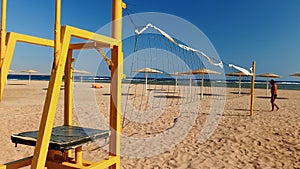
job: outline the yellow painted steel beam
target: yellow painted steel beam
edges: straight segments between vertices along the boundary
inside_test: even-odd
[[[1,13],[1,22],[0,39],[0,102],[2,99],[3,94],[5,83],[6,85],[6,81],[8,70],[7,68],[7,73],[6,72],[2,67],[6,53],[5,50],[6,52],[6,14],[7,2],[6,0],[2,0]]]
[[[72,52],[73,52],[72,50],[68,50],[67,59],[65,67],[65,71],[64,84],[65,82],[64,89],[64,125],[71,126],[72,126],[72,80],[73,76],[72,69]]]
[[[67,29],[71,32],[73,38],[74,37],[79,38],[87,40],[89,40],[101,43],[108,45],[112,45],[110,46],[117,45],[119,41],[119,40],[106,36],[94,33],[95,32],[92,32],[84,30],[70,26],[66,25],[67,26],[62,26],[62,28]]]
[[[65,67],[68,50],[70,43],[71,35],[79,38],[86,39],[109,44],[110,42],[113,45],[117,44],[117,40],[110,38],[106,36],[95,34],[91,32],[68,26],[64,26],[62,29],[62,39],[63,37],[62,44],[60,55],[57,65],[53,65],[53,66],[48,89],[43,112],[42,119],[40,123],[39,133],[35,149],[34,154],[33,160],[31,168],[41,168],[45,165],[46,159],[46,155],[47,153],[54,120],[60,90],[60,86],[62,82],[63,73],[65,69]]]
[[[68,50],[69,45],[71,37],[70,33],[67,29],[63,28],[62,31],[62,47],[61,54],[58,61],[57,65],[53,65],[46,97],[42,117],[40,124],[38,136],[34,152],[31,168],[33,169],[40,168],[44,168],[50,140],[57,105],[60,92],[60,87],[62,83],[62,79],[65,67]]]
[[[77,169],[84,168],[91,165],[92,163],[93,165],[93,162],[82,160],[82,165],[79,165],[75,164],[75,160],[73,159],[68,159],[67,161],[63,161],[63,162],[55,160],[47,160],[46,163],[46,167],[52,169],[52,168],[55,169]]]
[[[76,28],[69,26],[65,26],[64,29],[68,29],[69,32],[72,32],[72,36],[84,39],[88,39],[91,38],[90,40],[96,41],[96,42],[102,44],[100,45],[110,46],[118,44],[117,40],[106,36],[97,34],[87,31]],[[16,42],[21,42],[38,45],[50,47],[54,47],[54,41],[48,39],[36,37],[28,35],[16,33],[15,32],[12,32],[8,33],[8,36],[12,36],[14,38],[8,38],[7,41],[7,47],[9,43],[15,43],[13,44],[14,46]],[[6,79],[10,65],[10,61],[9,64],[4,60],[6,60],[4,57],[2,64],[1,66],[0,64],[0,89],[1,87],[0,94],[0,102],[2,99],[3,92],[4,90],[4,86],[6,83]],[[7,52],[9,49],[9,53],[13,53],[14,48],[13,46],[13,50],[11,46],[8,50],[8,46],[7,48]],[[2,68],[3,65],[6,65],[7,69],[7,74],[5,68]],[[9,58],[8,56],[7,60],[11,60],[10,56]]]
[[[4,56],[5,58],[6,42],[6,12],[7,4],[7,0],[2,0],[1,13],[1,23],[0,38],[1,38],[0,41],[0,67],[1,69],[1,65],[3,61]]]
[[[16,44],[16,36],[12,33],[8,33],[8,40],[6,56],[5,56],[1,66],[0,67],[0,101],[2,100],[4,89],[4,87],[6,83],[8,72],[12,59],[13,54]]]
[[[121,119],[121,86],[123,70],[121,66],[122,63],[119,63],[122,56],[122,52],[121,52],[119,47],[118,46],[114,46],[111,53],[112,53],[112,61],[113,65],[111,68],[111,83],[110,88],[111,92],[110,103],[110,126],[111,130],[110,143],[110,149],[109,151],[112,156],[120,155],[120,143],[121,125],[120,127]]]
[[[80,147],[75,148],[75,161],[76,165],[82,166],[83,162],[82,161],[82,146],[78,146]]]
[[[95,162],[89,166],[83,168],[88,169],[93,169],[106,168],[115,164],[120,165],[120,156],[109,156],[109,158],[104,160],[98,161],[100,162]]]
[[[32,155],[31,157],[27,157],[22,159],[7,163],[3,165],[0,165],[0,169],[16,169],[21,168],[27,166],[29,166],[30,165],[32,160]]]
[[[37,45],[49,47],[54,47],[54,43],[53,40],[51,40],[43,38],[27,35],[13,32],[11,32],[7,33],[9,34],[13,34],[15,37],[17,42],[21,42],[26,43]]]
[[[0,66],[0,102],[2,99],[3,94],[4,90],[4,87],[6,83],[8,72],[8,71],[10,67],[14,51],[16,43],[18,42],[22,42],[32,44],[50,47],[52,47],[55,45],[54,44],[53,40],[50,40],[42,38],[32,36],[28,35],[21,34],[13,32],[9,32],[8,34],[7,32],[7,42],[5,56],[3,59],[2,63]]]
[[[72,83],[73,75],[72,68],[73,60],[72,56],[73,51],[72,50],[68,50],[67,58],[65,67],[64,86],[64,125],[71,126],[72,126],[72,116],[73,114],[72,109],[72,105],[73,91],[72,93],[73,88]],[[69,158],[72,157],[72,150],[68,150],[65,152],[65,156]]]
[[[83,167],[81,166],[74,164],[66,162],[58,163],[60,162],[53,161],[49,161],[49,159],[46,163],[46,167],[50,169],[79,169]]]
[[[120,158],[120,145],[121,123],[121,97],[122,87],[123,65],[122,39],[122,8],[124,8],[127,6],[120,0],[113,0],[112,7],[112,38],[116,39],[119,43],[113,47],[111,54],[112,65],[111,70],[111,84],[110,88],[111,92],[110,101],[110,123],[111,133],[109,145],[109,154],[116,157],[119,162]],[[111,169],[119,169],[121,163],[117,162],[109,167]]]
[[[87,49],[102,48],[112,48],[112,45],[105,43],[87,42],[89,43],[82,43],[70,44],[69,49],[78,50],[83,49]]]
[[[54,65],[57,65],[59,58],[60,52],[59,54],[61,47],[61,22],[60,24],[61,18],[61,0],[56,0],[55,11],[55,23],[54,30],[55,28],[54,35],[54,44],[55,42],[54,51]]]

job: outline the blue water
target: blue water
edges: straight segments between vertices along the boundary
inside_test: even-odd
[[[81,81],[81,77],[83,82],[110,83],[110,77],[104,76],[74,76],[74,81]],[[293,90],[300,90],[300,81],[277,81],[278,89]],[[238,81],[230,80],[225,81],[220,80],[216,80],[212,81],[205,80],[204,85],[205,86],[218,86],[237,87],[237,85]],[[171,78],[156,79],[152,78],[148,78],[148,83],[151,84],[173,85],[175,84],[175,79]],[[122,81],[125,83],[131,83],[138,84],[145,83],[145,78],[135,77],[131,78],[129,77],[126,79]],[[28,75],[11,74],[9,75],[8,76],[8,80],[28,80]],[[48,81],[50,80],[50,75],[31,75],[31,80],[35,80]],[[266,88],[266,81],[256,81],[255,84],[255,88]],[[181,85],[189,85],[189,79],[181,79],[177,81]],[[245,88],[250,88],[251,83],[248,81],[242,81],[242,87]],[[191,85],[200,85],[201,81],[200,79],[193,79],[193,84]]]

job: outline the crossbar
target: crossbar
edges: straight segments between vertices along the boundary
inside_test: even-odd
[[[75,50],[86,49],[102,48],[111,48],[112,46],[108,44],[104,43],[88,42],[86,43],[81,43],[71,44],[69,45],[69,49]]]
[[[104,35],[97,34],[93,32],[88,31],[81,29],[66,25],[67,26],[62,26],[62,30],[64,29],[68,30],[66,31],[71,33],[69,34],[73,37],[79,38],[82,39],[95,41],[101,43],[112,46],[116,45],[120,42],[118,40]]]

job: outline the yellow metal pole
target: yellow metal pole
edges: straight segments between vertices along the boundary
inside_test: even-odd
[[[113,47],[112,52],[112,62],[113,64],[111,70],[111,83],[110,114],[110,122],[111,132],[109,148],[110,155],[120,158],[120,145],[121,123],[121,100],[122,82],[123,68],[122,64],[123,64],[122,41],[122,8],[125,8],[125,4],[120,0],[113,0],[112,7],[112,37],[119,41],[118,45]],[[108,168],[112,169],[121,168],[119,163],[111,166]]]
[[[2,0],[1,15],[1,25],[0,38],[1,38],[0,42],[0,101],[2,100],[3,90],[1,90],[3,88],[4,88],[6,77],[4,76],[4,72],[2,68],[3,66],[3,61],[5,56],[6,44],[6,14],[7,0]]]
[[[72,54],[73,50],[71,50],[69,49],[68,51],[66,63],[65,67],[64,88],[64,125],[68,126],[72,126],[72,89],[72,77],[73,79],[72,66],[73,61]],[[66,158],[67,157],[72,157],[72,151],[71,149],[67,151],[65,153]]]
[[[251,80],[251,97],[250,112],[250,116],[253,116],[254,112],[254,91],[255,85],[254,87],[255,83],[254,84],[255,80],[255,71],[256,63],[257,62],[253,61],[252,66],[252,72],[253,74]]]
[[[8,73],[9,68],[11,64],[12,59],[14,51],[18,37],[16,37],[17,35],[13,33],[8,33],[7,36],[7,47],[6,45],[7,51],[6,50],[5,54],[6,55],[3,61],[2,65],[0,69],[1,73],[1,81],[2,85],[0,85],[0,101],[2,98],[4,90],[4,86],[5,86]]]
[[[6,39],[6,12],[7,4],[7,0],[2,0],[2,5],[1,10],[2,8],[1,17],[1,31],[0,35],[1,41],[1,45],[0,43],[1,47],[0,49],[1,55],[1,60],[0,65],[2,65],[3,59],[5,56]]]
[[[42,117],[40,124],[38,136],[35,148],[32,162],[31,169],[37,169],[44,168],[46,162],[46,158],[50,141],[53,126],[58,100],[60,93],[60,87],[62,83],[62,79],[64,72],[68,49],[71,37],[71,36],[67,29],[63,29],[63,49],[64,49],[59,58],[57,67],[53,65],[47,92],[47,94],[44,105]]]
[[[66,62],[65,71],[64,84],[65,82],[64,91],[64,125],[71,126],[72,126],[72,75],[72,52],[73,52],[72,50],[68,50],[67,60]]]
[[[40,38],[22,34],[17,33],[13,32],[9,32],[8,34],[7,32],[6,43],[5,56],[3,59],[2,65],[0,67],[1,77],[0,80],[0,101],[3,95],[4,87],[5,86],[9,68],[10,68],[15,47],[17,42],[22,42],[44,46],[53,47],[54,45],[53,40],[43,39],[45,38]]]
[[[82,166],[82,161],[83,163],[82,158],[82,146],[78,146],[80,147],[75,148],[75,163],[78,165]]]
[[[32,169],[44,168],[46,161],[47,154],[53,126],[56,109],[57,104],[60,91],[60,88],[62,80],[63,70],[65,66],[66,59],[61,57],[60,56],[61,41],[60,36],[61,31],[60,24],[60,16],[61,0],[56,0],[55,17],[55,28],[54,51],[54,58],[52,70],[46,98],[43,110],[42,118],[40,124],[39,131],[33,158],[31,168]],[[67,41],[65,45],[69,46],[70,36],[64,31]]]
[[[61,47],[61,41],[60,43],[61,37],[60,38],[61,34],[61,22],[60,24],[61,18],[61,0],[56,0],[55,17],[55,24],[54,41],[55,44],[54,49],[54,65],[57,66],[59,54]]]

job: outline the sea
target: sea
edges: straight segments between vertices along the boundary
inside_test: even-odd
[[[110,81],[110,77],[106,76],[74,76],[73,81],[78,82],[82,81],[82,82],[105,83],[109,83]],[[239,82],[237,80],[233,80],[229,79],[231,80],[205,80],[204,85],[204,86],[227,87],[237,87]],[[300,79],[299,77],[299,81],[279,81],[281,80],[276,81],[277,84],[279,89],[290,90],[300,90]],[[175,85],[175,79],[171,78],[159,78],[161,79],[148,78],[148,84],[167,85]],[[122,81],[124,82],[122,83],[141,84],[145,83],[145,78],[135,77],[128,77]],[[20,74],[9,74],[7,79],[10,81],[19,80],[28,80],[29,76],[30,75]],[[50,79],[50,75],[31,75],[31,80],[49,81]],[[256,80],[255,83],[255,88],[260,88],[265,89],[266,87],[266,81],[260,80]],[[251,84],[252,83],[248,80],[243,80],[241,83],[242,88],[250,88]],[[183,85],[189,85],[189,79],[180,79],[179,81],[178,79],[178,84]],[[201,83],[201,79],[193,79],[193,81],[192,85],[200,85]]]

